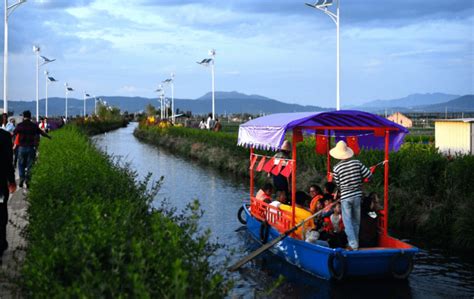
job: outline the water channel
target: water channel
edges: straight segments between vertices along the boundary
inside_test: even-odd
[[[422,250],[416,259],[413,272],[407,281],[380,280],[371,281],[357,280],[338,283],[322,280],[304,272],[270,253],[265,254],[243,267],[239,272],[225,275],[236,282],[229,297],[240,298],[269,297],[274,298],[474,298],[474,261],[454,256],[447,256],[436,250]],[[166,150],[139,142],[132,134],[137,124],[133,123],[127,127],[112,132],[94,137],[94,141],[99,148],[129,164],[142,179],[150,172],[154,181],[164,175],[164,182],[156,198],[156,204],[165,198],[178,209],[184,209],[189,202],[199,198],[204,214],[201,223],[203,229],[208,228],[212,229],[212,237],[225,244],[227,249],[221,251],[215,262],[222,263],[231,251],[235,251],[230,260],[234,262],[260,246],[237,220],[236,212],[248,196],[248,180],[220,172],[175,155]],[[285,279],[279,279],[281,273]]]

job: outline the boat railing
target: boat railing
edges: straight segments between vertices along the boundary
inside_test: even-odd
[[[251,196],[251,205],[250,210],[252,215],[263,223],[266,222],[277,230],[282,233],[286,231],[291,228],[291,223],[292,213],[288,211],[283,211],[276,207],[266,203]]]

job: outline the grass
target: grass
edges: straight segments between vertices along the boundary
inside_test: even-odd
[[[220,246],[209,242],[209,232],[199,232],[197,222],[201,214],[198,203],[193,203],[182,213],[178,213],[164,203],[158,208],[152,208],[151,203],[160,185],[147,192],[147,181],[137,182],[136,174],[120,166],[111,158],[95,149],[86,136],[74,126],[52,132],[53,140],[41,142],[39,158],[33,170],[28,210],[29,222],[26,233],[28,248],[19,283],[23,288],[26,297],[47,298],[186,298],[222,298],[229,286],[219,273],[220,269],[210,264],[210,258]]]

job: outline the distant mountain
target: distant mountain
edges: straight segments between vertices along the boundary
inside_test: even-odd
[[[379,110],[387,108],[393,109],[394,108],[406,108],[411,109],[415,107],[420,106],[436,104],[446,102],[460,97],[460,95],[456,95],[440,93],[428,93],[424,94],[412,94],[402,98],[389,100],[377,100],[365,103],[365,104],[355,107],[356,109],[367,110]]]
[[[245,113],[258,114],[262,113],[267,114],[285,112],[319,111],[328,110],[317,106],[306,106],[295,104],[289,104],[272,99],[257,95],[248,95],[236,92],[216,92],[215,97],[216,113],[219,114]],[[153,104],[156,108],[160,105],[158,99],[153,99],[141,97],[99,96],[109,105],[118,107],[123,111],[127,111],[130,113],[143,111],[148,104]],[[206,114],[211,112],[212,108],[212,94],[208,93],[203,96],[195,100],[187,99],[175,99],[175,109],[182,111],[192,111],[193,114]],[[48,113],[50,116],[55,115],[65,115],[65,98],[48,98]],[[32,101],[9,101],[10,108],[15,114],[19,114],[25,110],[30,110],[34,114],[36,110],[36,102]],[[72,98],[68,98],[68,115],[82,115],[83,111],[83,100]],[[94,99],[88,99],[86,110],[87,114],[93,113],[94,109]],[[44,115],[45,108],[45,99],[40,99],[40,115]]]
[[[447,108],[448,112],[474,112],[474,95],[466,95],[455,99],[442,103],[431,105],[426,105],[417,107],[413,110],[419,111],[434,112],[444,112]]]

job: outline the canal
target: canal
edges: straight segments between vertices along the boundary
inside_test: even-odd
[[[164,175],[164,182],[153,203],[157,205],[164,199],[179,210],[185,209],[187,204],[195,199],[199,199],[204,215],[200,223],[203,229],[210,228],[212,232],[212,238],[225,245],[213,262],[223,264],[232,253],[230,262],[234,262],[246,255],[259,246],[236,218],[236,212],[248,196],[248,180],[224,173],[182,158],[164,149],[158,148],[140,142],[132,135],[137,123],[133,123],[127,127],[92,138],[97,146],[109,154],[120,158],[123,163],[127,163],[143,179],[149,172],[155,181]],[[243,298],[266,297],[273,298],[438,298],[474,298],[474,262],[465,257],[447,256],[436,250],[422,250],[416,259],[414,269],[408,281],[378,280],[357,280],[340,283],[324,281],[304,272],[269,253],[264,254],[235,273],[222,273],[227,277],[235,281],[230,297]]]

